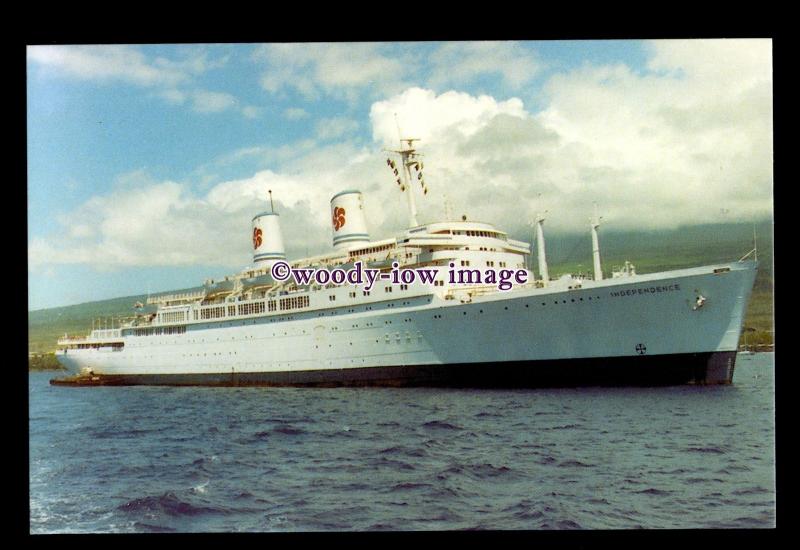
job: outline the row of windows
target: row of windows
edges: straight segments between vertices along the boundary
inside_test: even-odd
[[[241,304],[238,305],[238,311],[239,315],[248,315],[253,314],[264,313],[266,309],[265,302],[261,301],[260,302]]]
[[[205,320],[236,316],[238,307],[238,315],[250,315],[263,313],[267,310],[272,313],[278,309],[278,301],[273,300],[249,303],[227,306],[227,314],[225,306],[208,307],[200,310],[200,319]],[[305,295],[304,296],[285,298],[280,299],[280,311],[307,307],[311,304],[309,296]],[[198,318],[196,311],[194,319]]]
[[[203,320],[215,319],[236,316],[238,307],[238,315],[253,315],[263,313],[267,310],[273,312],[277,310],[277,300],[269,300],[235,305],[206,307],[199,310],[199,318]],[[280,299],[280,310],[283,311],[302,308],[310,306],[310,299],[308,295]],[[160,328],[155,329],[136,329],[135,335],[143,335],[162,334],[153,330],[163,330]],[[387,294],[393,292],[393,286],[387,286],[383,288]],[[408,290],[408,284],[400,284],[400,290]],[[336,301],[336,296],[332,294],[328,296],[329,301]],[[358,293],[350,291],[349,297],[354,299]],[[364,290],[361,293],[365,296],[370,296],[370,291]],[[434,285],[443,286],[443,281],[435,281]],[[198,320],[198,311],[194,311],[194,318]],[[179,328],[185,331],[185,327],[173,327]],[[176,312],[182,314],[185,312]]]
[[[391,249],[395,246],[391,244],[384,245],[357,250],[353,250],[349,252],[349,256],[353,257],[366,254],[370,254]]]
[[[250,303],[235,305],[210,307],[202,308],[199,312],[199,318],[203,320],[237,316],[237,306],[238,308],[238,315],[248,315],[262,313],[266,310],[265,302]],[[183,312],[178,312],[182,315],[178,317],[168,316],[162,313],[162,321],[167,322],[179,322],[184,320]],[[268,300],[268,308],[270,312],[277,311],[277,304],[276,300]],[[308,305],[309,300],[308,296],[304,296],[298,299]],[[196,310],[193,317],[198,320],[198,313]],[[281,306],[281,309],[293,309],[293,307],[285,307]],[[294,298],[290,300],[298,300]],[[285,298],[282,303],[286,300]]]
[[[295,309],[309,306],[310,302],[309,296],[305,295],[303,296],[284,298],[280,299],[280,308],[283,312],[283,310]]]
[[[161,323],[168,323],[181,322],[185,321],[185,311],[178,311],[176,312],[163,312],[159,314]]]
[[[176,326],[172,327],[136,328],[132,333],[135,336],[167,335],[183,334],[187,331],[185,326]]]
[[[207,319],[220,318],[225,316],[225,306],[220,306],[218,307],[214,307],[201,309],[200,314],[200,319]]]
[[[118,351],[122,349],[124,345],[122,342],[114,342],[112,343],[90,343],[71,344],[67,346],[67,349],[97,349],[105,347],[111,347],[113,351]]]
[[[475,237],[484,237],[497,238],[505,240],[503,236],[497,233],[487,231],[467,230],[462,231],[460,230],[451,231],[453,235],[465,235]]]
[[[570,300],[571,303],[584,302],[584,297],[579,297],[578,299],[572,298]],[[555,300],[552,302],[556,305],[568,303],[566,299],[562,299],[561,301]],[[600,300],[600,296],[588,296],[587,298],[589,301],[596,300]],[[433,317],[435,319],[442,319],[442,314],[434,314]],[[546,306],[548,302],[541,302],[541,306]],[[524,308],[529,308],[531,304],[524,304]],[[485,310],[479,309],[478,313],[483,314]],[[468,315],[467,311],[462,311],[462,315]],[[504,306],[504,310],[509,310],[509,306]],[[387,322],[391,324],[391,321]]]

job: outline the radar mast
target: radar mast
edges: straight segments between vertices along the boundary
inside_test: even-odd
[[[411,171],[413,169],[422,190],[424,196],[427,194],[428,190],[424,180],[422,170],[424,166],[420,159],[422,155],[417,153],[413,145],[413,141],[420,141],[419,138],[400,138],[400,150],[386,150],[400,156],[400,165],[399,170],[395,161],[390,158],[387,159],[387,165],[393,170],[396,180],[401,192],[408,192],[409,227],[414,227],[418,226],[416,204],[413,189],[413,177]]]

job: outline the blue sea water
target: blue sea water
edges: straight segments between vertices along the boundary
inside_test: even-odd
[[[30,533],[318,531],[500,529],[758,528],[775,526],[774,354],[739,356],[733,386],[698,387],[501,390],[347,388],[335,389],[266,388],[58,387],[48,385],[54,373],[29,374]]]

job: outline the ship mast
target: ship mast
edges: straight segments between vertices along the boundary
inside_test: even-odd
[[[424,181],[422,173],[423,163],[419,160],[420,154],[416,152],[413,146],[413,141],[419,141],[419,138],[400,138],[401,146],[399,150],[389,150],[387,151],[400,155],[400,170],[392,159],[387,159],[387,163],[397,177],[396,181],[400,188],[401,192],[408,192],[409,227],[414,227],[418,226],[416,204],[413,189],[413,178],[410,170],[414,168],[418,180],[423,191],[423,195],[427,193],[427,188]]]
[[[544,214],[539,213],[536,217],[535,224],[536,222],[536,230],[537,252],[539,271],[544,286],[548,286],[549,277],[545,253],[545,247],[543,231],[543,224],[545,220]]]
[[[595,203],[595,213],[594,218],[590,219],[593,253],[594,275],[594,280],[599,282],[603,278],[602,274],[600,257],[599,242],[597,230],[600,224],[601,217],[597,217],[597,209]]]

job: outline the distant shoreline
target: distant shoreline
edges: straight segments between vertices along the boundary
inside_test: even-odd
[[[58,361],[53,352],[47,353],[29,353],[29,371],[64,371],[66,370]]]

